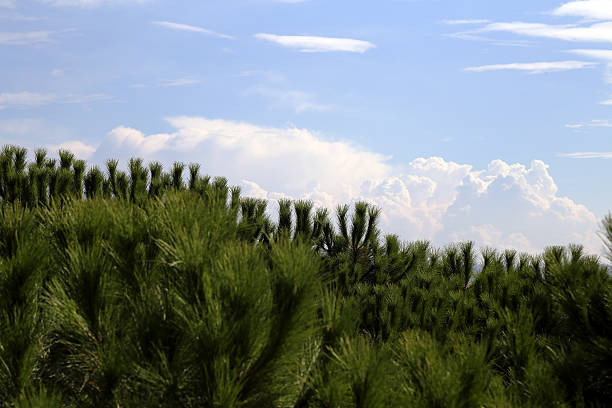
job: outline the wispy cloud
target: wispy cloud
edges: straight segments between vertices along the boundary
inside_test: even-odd
[[[593,120],[589,122],[580,123],[568,124],[564,126],[567,128],[574,129],[578,129],[588,127],[612,127],[612,122],[609,120]]]
[[[29,16],[14,12],[15,11],[9,11],[11,12],[6,12],[0,13],[0,20],[18,21],[27,22],[46,20],[46,17],[30,16]],[[3,0],[0,0],[0,8],[2,7],[1,2]]]
[[[503,70],[511,70],[526,71],[532,74],[538,74],[550,72],[555,72],[581,69],[593,66],[598,64],[592,62],[572,61],[559,61],[557,62],[547,62],[525,63],[498,64],[470,67],[463,69],[466,71],[475,72],[479,72]]]
[[[445,35],[450,38],[473,41],[478,41],[490,43],[494,45],[502,46],[521,47],[525,47],[530,46],[532,42],[528,40],[518,40],[498,39],[485,36],[478,30],[468,30],[449,34]]]
[[[577,16],[592,19],[607,20],[612,19],[612,2],[609,0],[584,0],[580,1],[572,1],[562,5],[553,11],[553,14],[559,16]]]
[[[556,155],[559,157],[575,159],[612,159],[612,152],[577,152],[573,153],[560,153]]]
[[[166,87],[176,87],[194,85],[200,84],[202,81],[198,79],[185,77],[186,78],[180,78],[169,80],[162,81],[159,86]]]
[[[229,35],[218,33],[212,30],[196,26],[189,25],[185,24],[165,21],[153,21],[152,23],[160,26],[174,30],[194,32],[220,38],[228,39],[232,39],[233,37]]]
[[[311,94],[303,91],[276,89],[264,86],[256,86],[248,89],[245,93],[258,95],[263,97],[269,99],[274,107],[279,107],[284,108],[289,107],[297,113],[312,112],[319,112],[328,111],[334,109],[334,106],[321,104],[316,102]]]
[[[479,32],[508,32],[525,36],[556,39],[575,42],[612,42],[612,22],[603,22],[584,26],[572,25],[554,25],[539,23],[515,22],[501,23],[490,23],[476,31]]]
[[[267,70],[244,70],[235,76],[244,78],[249,77],[259,77],[264,79],[269,82],[275,82],[279,83],[285,81],[285,76],[277,71]]]
[[[13,0],[0,0],[0,8],[15,8],[15,1]]]
[[[612,61],[612,50],[606,49],[575,49],[567,51],[569,52],[589,57],[597,59]]]
[[[111,95],[101,94],[79,95],[68,95],[60,96],[50,93],[39,93],[23,91],[25,92],[11,93],[0,93],[0,109],[15,108],[22,109],[33,108],[54,103],[59,103],[74,104],[87,103],[112,99]]]
[[[603,60],[606,65],[606,69],[604,73],[605,78],[606,82],[612,84],[612,50],[606,49],[576,49],[567,51],[572,53],[595,59]],[[601,103],[605,105],[611,104],[609,100]]]
[[[30,31],[28,32],[0,32],[0,45],[30,45],[34,44],[47,43],[52,41],[54,36],[61,32],[55,31]]]
[[[194,85],[201,84],[202,80],[197,78],[189,77],[178,78],[172,79],[162,80],[154,84],[150,84],[140,83],[131,85],[132,88],[145,88],[168,87],[178,87]]]
[[[489,20],[481,19],[460,19],[458,20],[444,20],[443,22],[444,24],[453,25],[465,25],[480,24],[484,24],[489,23]]]
[[[54,94],[47,94],[27,92],[21,92],[17,93],[0,93],[0,109],[5,109],[9,107],[26,108],[41,106],[57,101],[57,96]]]
[[[41,3],[53,6],[62,6],[73,7],[92,8],[107,5],[124,5],[135,4],[135,5],[148,3],[153,0],[37,0]]]
[[[375,47],[373,43],[361,40],[345,38],[322,37],[314,36],[285,36],[262,33],[257,33],[254,37],[268,41],[273,42],[287,48],[297,49],[301,52],[334,52],[332,51],[348,52],[363,53]]]
[[[67,95],[59,99],[59,103],[65,103],[74,104],[87,103],[101,101],[107,101],[113,99],[113,97],[109,95],[105,94],[97,93],[99,94],[79,95]]]

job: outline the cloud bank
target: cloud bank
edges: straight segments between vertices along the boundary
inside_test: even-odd
[[[94,163],[101,164],[109,157],[119,158],[124,164],[131,156],[160,161],[169,167],[174,160],[201,163],[203,171],[209,174],[227,176],[233,184],[240,184],[247,195],[274,200],[283,197],[311,199],[318,205],[332,209],[339,204],[362,199],[383,208],[381,226],[386,233],[398,233],[403,240],[429,239],[439,245],[459,240],[474,240],[479,244],[536,252],[548,245],[576,242],[584,244],[590,251],[599,253],[600,245],[596,234],[598,219],[586,207],[560,195],[545,163],[535,160],[527,166],[494,160],[484,169],[476,169],[471,165],[452,162],[439,157],[419,158],[402,165],[392,164],[389,157],[343,141],[331,141],[314,132],[305,129],[261,127],[253,124],[196,117],[175,117],[167,119],[174,131],[169,133],[146,134],[136,129],[122,126],[112,129],[99,146],[74,145]]]

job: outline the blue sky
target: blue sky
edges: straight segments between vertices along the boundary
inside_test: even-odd
[[[0,0],[0,142],[36,147],[69,147],[95,165],[111,155],[123,159],[136,155],[149,160],[201,162],[207,174],[228,176],[247,193],[273,200],[283,196],[309,198],[330,208],[341,202],[363,199],[384,208],[383,228],[406,239],[429,238],[441,244],[457,239],[472,239],[483,245],[512,246],[533,252],[550,243],[581,242],[598,253],[597,221],[612,208],[612,191],[609,187],[612,161],[612,0],[499,2],[487,0],[276,1],[272,0],[180,1],[154,0]]]

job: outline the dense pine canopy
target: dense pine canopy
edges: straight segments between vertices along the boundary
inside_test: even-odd
[[[379,210],[365,203],[339,207],[333,215],[307,201],[280,200],[277,222],[268,218],[265,201],[240,196],[240,189],[228,186],[227,180],[200,175],[198,165],[177,163],[166,173],[160,164],[131,159],[124,173],[116,160],[109,160],[105,170],[89,167],[64,150],[56,161],[39,149],[28,164],[26,150],[9,146],[0,155],[0,407],[512,407],[603,407],[612,405],[612,281],[607,268],[599,258],[585,254],[581,246],[551,247],[538,256],[486,249],[478,252],[470,241],[438,249],[423,241],[404,243],[393,235],[382,237],[377,227]],[[612,216],[602,221],[602,235],[612,261]]]

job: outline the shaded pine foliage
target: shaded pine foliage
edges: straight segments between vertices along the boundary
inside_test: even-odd
[[[65,150],[54,160],[38,149],[28,165],[26,150],[8,145],[0,154],[0,407],[487,407],[604,407],[612,405],[612,281],[607,267],[579,246],[549,247],[539,256],[489,249],[477,251],[469,241],[439,250],[423,240],[405,244],[392,234],[381,238],[377,225],[380,210],[366,203],[338,207],[334,216],[306,201],[279,200],[278,222],[270,220],[266,201],[244,197],[223,178],[202,177],[199,165],[176,163],[165,173],[161,164],[132,159],[124,173],[116,160],[106,161],[106,168],[88,167]],[[612,215],[602,220],[602,238],[612,261]]]

